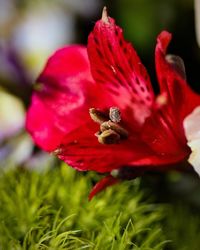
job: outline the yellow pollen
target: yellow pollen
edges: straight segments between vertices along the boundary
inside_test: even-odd
[[[160,94],[162,95],[159,95],[156,99],[156,103],[161,106],[168,104],[167,103],[167,99],[166,95]]]

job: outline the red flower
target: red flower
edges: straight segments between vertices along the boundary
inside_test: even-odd
[[[114,20],[108,16],[105,7],[101,20],[96,23],[94,29],[89,36],[87,49],[78,45],[66,47],[59,50],[49,59],[45,68],[37,80],[37,88],[32,97],[32,102],[27,114],[27,128],[37,145],[49,152],[55,152],[57,156],[71,166],[82,171],[91,170],[107,174],[106,178],[96,185],[89,198],[106,186],[116,183],[118,179],[133,178],[139,175],[146,169],[168,169],[170,165],[180,162],[188,158],[191,152],[187,144],[183,122],[186,117],[200,104],[200,97],[191,90],[185,81],[183,69],[177,62],[178,58],[171,56],[166,57],[166,50],[172,35],[164,30],[158,37],[155,54],[157,76],[161,94],[155,96],[148,74],[131,44],[125,41],[123,37],[122,29],[116,25]]]

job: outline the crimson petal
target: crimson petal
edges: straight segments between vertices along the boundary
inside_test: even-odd
[[[58,156],[59,158],[80,171],[92,170],[103,173],[112,171],[114,169],[120,168],[121,166],[125,166],[134,159],[137,160],[141,159],[152,152],[144,143],[140,142],[138,138],[131,138],[122,142],[118,144],[110,144],[108,145],[100,144],[94,134],[97,131],[98,127],[93,121],[89,121],[88,123],[66,135],[58,149]]]
[[[177,156],[177,161],[185,158],[190,152],[190,151],[186,144],[186,140],[183,128],[183,120],[187,114],[189,114],[196,106],[200,105],[200,96],[193,92],[188,85],[185,80],[182,76],[166,59],[166,51],[169,43],[171,39],[171,34],[165,31],[164,31],[158,36],[156,49],[155,53],[156,59],[156,65],[157,75],[160,87],[161,95],[166,96],[166,103],[156,110],[151,117],[147,118],[143,128],[143,133],[142,137],[145,142],[148,143],[155,152],[165,155],[171,156],[176,158]]]
[[[156,69],[161,93],[166,93],[169,105],[173,109],[172,113],[176,115],[176,121],[174,124],[180,123],[182,124],[183,119],[197,106],[200,105],[200,96],[195,93],[189,86],[185,80],[179,72],[171,65],[167,62],[166,58],[166,51],[170,41],[172,37],[170,33],[166,31],[160,33],[157,39],[157,44],[155,53],[156,61]],[[181,132],[183,133],[183,129]]]
[[[145,118],[149,115],[152,104],[154,100],[154,96],[149,77],[137,54],[132,45],[124,40],[122,29],[116,25],[114,19],[107,16],[106,8],[104,8],[102,20],[98,21],[95,25],[94,29],[89,36],[88,41],[88,53],[91,64],[91,69],[93,77],[98,84],[103,86],[105,92],[107,91],[111,93],[114,100],[125,114],[127,108],[132,107],[128,111],[128,120],[132,119],[131,114],[135,121],[140,125],[143,123]]]
[[[99,181],[92,189],[89,195],[89,197],[88,198],[90,202],[94,196],[108,187],[118,183],[119,181],[120,180],[113,177],[111,175],[107,175],[109,176],[106,176]]]
[[[92,79],[86,48],[79,46],[69,46],[71,47],[66,47],[59,50],[49,59],[45,68],[38,79],[36,87],[38,89],[34,92],[31,105],[28,111],[26,125],[27,129],[32,135],[36,143],[42,148],[48,151],[51,151],[57,148],[63,136],[85,123],[88,118],[88,110],[92,103],[98,103],[98,98],[94,95],[97,91]]]

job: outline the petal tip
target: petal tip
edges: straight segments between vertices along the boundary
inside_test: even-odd
[[[166,50],[166,49],[172,38],[172,34],[169,32],[165,30],[164,30],[158,35],[157,40],[159,46],[162,50],[164,53]]]
[[[109,24],[109,20],[107,8],[108,7],[104,6],[102,12],[102,16],[101,20],[104,22],[102,23]]]
[[[91,201],[95,195],[99,193],[108,187],[113,185],[119,182],[119,179],[112,177],[114,176],[109,175],[107,176],[106,176],[97,183],[96,184],[92,189],[88,197],[88,200]]]

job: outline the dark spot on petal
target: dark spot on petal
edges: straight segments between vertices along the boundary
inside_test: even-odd
[[[135,79],[137,85],[140,85],[140,83],[137,77]]]
[[[101,71],[102,70],[97,69],[96,68],[96,72],[101,75],[105,74]]]
[[[127,48],[125,46],[123,50],[124,54],[128,53],[127,52]]]
[[[121,80],[119,76],[117,75],[115,75],[115,79],[117,80],[118,84],[118,86],[121,86]]]
[[[123,44],[122,37],[119,41],[120,48],[121,46],[122,48]]]
[[[68,143],[69,146],[77,145],[78,142],[75,140]],[[64,147],[64,145],[61,146]]]
[[[123,73],[123,68],[122,70],[121,66],[117,65],[117,69],[122,75]]]
[[[83,163],[83,159],[79,159],[75,162],[79,164]]]
[[[144,104],[146,103],[142,100],[140,100],[140,104]]]
[[[87,148],[83,145],[78,145],[78,148],[80,149],[84,149]]]
[[[96,49],[96,50],[98,54],[99,57],[103,58],[103,55],[101,51],[97,48]]]
[[[136,89],[132,87],[132,90],[134,94],[138,94],[137,90]]]
[[[151,91],[150,90],[149,86],[147,84],[146,87],[147,92]]]
[[[99,46],[99,42],[97,38],[95,37],[94,36],[94,40],[97,46],[98,44]]]
[[[119,32],[118,33],[118,29],[115,29],[115,35],[118,36]]]
[[[110,43],[108,43],[108,47],[111,52],[112,52],[112,47]]]
[[[146,96],[146,99],[149,103],[151,100],[150,96]]]
[[[133,63],[132,62],[132,58],[129,58],[128,60],[130,68],[134,71]]]
[[[140,87],[140,88],[142,92],[145,92],[145,90],[143,86]]]

